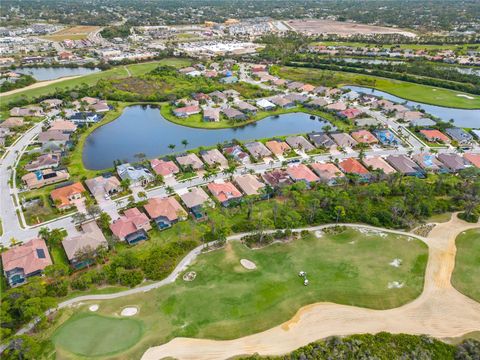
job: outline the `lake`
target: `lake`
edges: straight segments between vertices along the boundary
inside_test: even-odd
[[[37,81],[42,81],[53,80],[65,77],[76,76],[81,75],[85,75],[101,71],[101,70],[96,68],[94,69],[82,67],[73,68],[65,67],[24,67],[22,68],[18,68],[14,71],[24,74],[32,75]]]
[[[402,103],[406,102],[406,105],[410,107],[418,107],[425,110],[428,113],[442,120],[447,122],[451,119],[453,119],[456,126],[470,128],[480,128],[480,110],[471,110],[452,108],[425,104],[407,100],[382,91],[365,87],[355,86],[348,86],[344,87],[355,91],[375,95],[398,103]]]
[[[294,113],[272,116],[251,124],[242,127],[222,129],[198,129],[179,125],[166,120],[161,114],[158,108],[151,106],[135,106],[127,107],[117,119],[97,129],[87,137],[83,151],[83,161],[86,168],[94,170],[98,170],[112,167],[115,160],[136,161],[135,154],[144,153],[148,158],[152,158],[172,153],[168,146],[173,143],[176,147],[172,152],[179,152],[204,146],[210,146],[234,139],[243,140],[251,140],[293,134],[308,133],[314,131],[321,131],[325,125],[329,125],[334,129],[330,123],[316,116],[313,121],[307,113]],[[189,142],[186,148],[181,143],[184,139]]]

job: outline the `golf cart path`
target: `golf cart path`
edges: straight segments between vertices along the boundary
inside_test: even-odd
[[[426,238],[406,234],[420,239],[428,245],[429,253],[423,292],[417,299],[403,306],[387,310],[374,310],[325,302],[308,305],[300,309],[293,318],[282,324],[263,332],[232,340],[223,341],[187,338],[176,338],[165,344],[147,349],[141,360],[154,360],[170,357],[181,359],[224,359],[243,354],[278,355],[287,353],[316,340],[334,335],[348,335],[358,333],[376,333],[382,331],[394,333],[427,334],[436,337],[457,337],[469,332],[480,330],[480,304],[458,292],[451,286],[451,276],[454,268],[456,251],[455,240],[458,235],[468,229],[479,228],[480,224],[471,224],[461,221],[455,213],[449,222],[437,224]]]

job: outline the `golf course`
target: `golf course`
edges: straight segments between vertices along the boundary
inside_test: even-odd
[[[192,271],[197,274],[193,281],[184,281],[180,275],[175,282],[160,288],[108,301],[90,301],[82,303],[77,307],[65,309],[56,327],[47,334],[53,341],[57,355],[64,354],[66,358],[89,356],[113,356],[122,359],[138,359],[150,347],[162,344],[176,337],[187,337],[217,339],[232,339],[266,330],[290,319],[303,306],[318,302],[331,302],[374,309],[388,309],[398,307],[410,302],[419,296],[423,288],[425,267],[427,262],[427,246],[419,240],[406,236],[364,229],[342,229],[303,234],[301,238],[273,244],[261,249],[251,250],[238,241],[230,241],[224,248],[201,254],[197,259],[183,274]],[[138,313],[129,317],[121,317],[121,311],[129,307],[138,308]],[[241,259],[247,259],[256,266],[251,271],[240,264]],[[298,271],[305,271],[310,282],[306,287]],[[95,312],[88,310],[93,305],[99,305]]]
[[[452,276],[452,285],[459,291],[465,295],[479,302],[480,302],[480,288],[478,284],[480,277],[480,229],[473,229],[465,232],[459,235],[456,241],[457,252],[455,266]]]

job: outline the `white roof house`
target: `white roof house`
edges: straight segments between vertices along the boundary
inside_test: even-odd
[[[265,99],[261,99],[256,102],[257,107],[261,108],[262,109],[272,109],[276,107],[276,105],[269,101]]]

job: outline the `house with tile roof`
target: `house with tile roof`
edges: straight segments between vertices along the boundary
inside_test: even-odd
[[[25,174],[21,179],[23,183],[29,190],[42,188],[42,187],[53,184],[68,180],[70,176],[67,170],[62,170],[44,169],[42,170],[38,170]]]
[[[337,184],[338,180],[345,177],[345,176],[334,164],[330,163],[316,163],[311,163],[311,167],[316,174],[320,177],[321,181],[326,183],[329,185],[333,185]]]
[[[460,145],[466,146],[471,144],[473,140],[473,136],[464,130],[464,129],[456,127],[452,127],[454,128],[449,128],[445,129],[446,134],[449,136]]]
[[[443,173],[448,172],[448,169],[437,159],[435,155],[428,153],[420,153],[412,155],[412,159],[426,172],[432,172],[436,173],[438,172]]]
[[[466,160],[472,165],[478,168],[480,168],[480,154],[469,153],[465,153],[464,155],[464,159]]]
[[[316,149],[315,148],[315,147],[302,136],[298,135],[299,136],[290,136],[286,138],[286,141],[289,146],[294,149],[299,149],[305,151],[303,152],[308,152]]]
[[[339,162],[338,166],[344,173],[349,174],[357,175],[361,177],[366,180],[370,178],[370,173],[357,159],[353,158],[348,158]]]
[[[28,171],[33,171],[46,169],[50,168],[54,168],[59,166],[61,157],[60,154],[56,153],[50,153],[46,154],[43,154],[39,156],[34,160],[33,160],[24,167]]]
[[[438,130],[436,129],[424,129],[420,130],[420,132],[425,138],[427,141],[431,142],[435,142],[450,143],[450,139],[444,134]]]
[[[210,122],[216,122],[220,121],[220,108],[206,107],[203,110],[203,121]]]
[[[256,195],[260,194],[261,189],[265,188],[265,184],[259,181],[257,177],[251,174],[243,174],[245,175],[240,175],[236,177],[235,177],[234,181],[243,192],[246,196]]]
[[[228,162],[227,160],[221,153],[218,149],[212,149],[208,150],[200,151],[200,155],[205,163],[211,166],[218,166],[222,168],[227,168],[228,166]]]
[[[396,171],[392,166],[381,157],[379,156],[367,156],[369,157],[365,157],[362,161],[365,166],[369,169],[380,171],[387,175],[395,173]]]
[[[295,165],[291,165],[287,167],[286,171],[290,177],[294,182],[305,182],[307,185],[311,183],[316,182],[320,180],[306,165],[302,164],[297,164]]]
[[[54,189],[50,194],[51,199],[53,200],[54,204],[57,208],[61,210],[68,209],[75,206],[76,202],[83,200],[83,195],[86,191],[84,187],[80,182],[77,182],[72,184]]]
[[[359,143],[348,134],[346,133],[333,133],[329,135],[338,145],[339,146],[343,148],[352,148],[359,144]]]
[[[151,229],[150,220],[145,214],[141,212],[136,208],[131,208],[124,211],[124,214],[110,224],[110,228],[113,234],[119,239],[125,241],[130,245],[135,244],[148,238],[147,232]]]
[[[285,142],[284,141],[276,140],[270,140],[265,143],[266,146],[274,155],[279,156],[283,155],[284,152],[289,151],[291,150],[290,146]]]
[[[400,155],[389,155],[386,159],[389,164],[396,170],[400,173],[404,175],[411,176],[422,177],[424,176],[424,172],[421,167],[412,160],[407,156],[402,154]]]
[[[108,249],[108,242],[100,229],[94,220],[92,220],[82,224],[80,234],[74,236],[68,237],[61,242],[69,261],[74,268],[79,269],[89,265],[93,262],[93,259],[96,255],[97,250],[101,248]],[[92,258],[84,259],[81,255],[85,252],[91,254]]]
[[[172,197],[162,198],[158,197],[150,198],[147,203],[144,207],[146,211],[149,216],[156,224],[159,230],[162,230],[171,227],[172,225],[180,220],[185,220],[187,216],[186,212],[175,198],[176,197],[170,196]]]
[[[193,216],[194,219],[198,221],[205,219],[206,215],[204,206],[206,205],[214,207],[214,202],[209,198],[208,194],[204,191],[202,187],[195,187],[190,189],[186,192],[179,195],[182,201]]]
[[[150,182],[154,180],[154,175],[147,169],[141,166],[133,166],[129,163],[125,163],[117,166],[117,173],[121,180],[129,180],[131,186],[144,186]]]
[[[42,239],[36,238],[19,245],[12,247],[1,253],[2,264],[3,272],[10,286],[16,286],[25,283],[29,277],[40,275],[47,266],[52,265],[52,261],[48,249],[44,240]]]
[[[232,202],[240,200],[242,196],[241,192],[230,182],[212,182],[207,185],[207,187],[210,192],[223,206],[229,206]]]
[[[111,176],[105,175],[107,176],[100,176],[90,179],[85,180],[85,184],[93,196],[98,200],[104,199],[105,195],[111,196],[122,191],[120,182],[117,177]]]
[[[154,172],[155,173],[164,177],[165,178],[169,178],[174,177],[175,174],[179,173],[180,170],[176,164],[172,161],[165,161],[161,159],[152,159],[151,161],[150,159],[150,164]]]
[[[188,154],[181,155],[176,157],[176,160],[178,163],[183,169],[190,168],[195,171],[197,171],[203,169],[204,165],[203,163],[198,156],[194,153],[186,153]]]
[[[275,188],[279,188],[287,185],[291,185],[294,183],[293,182],[286,170],[280,169],[274,169],[274,170],[263,173],[261,176],[264,182],[268,184],[272,187]]]
[[[2,122],[0,123],[0,127],[2,128],[13,129],[17,127],[20,127],[24,125],[24,119],[21,117],[9,117]]]
[[[245,147],[250,154],[256,159],[260,160],[266,157],[268,157],[272,155],[272,154],[268,148],[262,143],[257,141],[253,142],[248,142],[244,144]]]
[[[377,144],[378,142],[377,138],[370,132],[368,130],[360,129],[362,130],[352,131],[351,136],[359,143],[370,145]]]
[[[466,166],[470,164],[461,156],[457,154],[453,153],[442,153],[437,156],[438,160],[444,164],[449,170],[450,172],[455,173],[462,170],[466,168]]]
[[[193,106],[189,106],[173,109],[173,113],[176,117],[185,118],[189,116],[197,114],[201,112],[201,110],[199,106],[197,105],[191,105]]]

